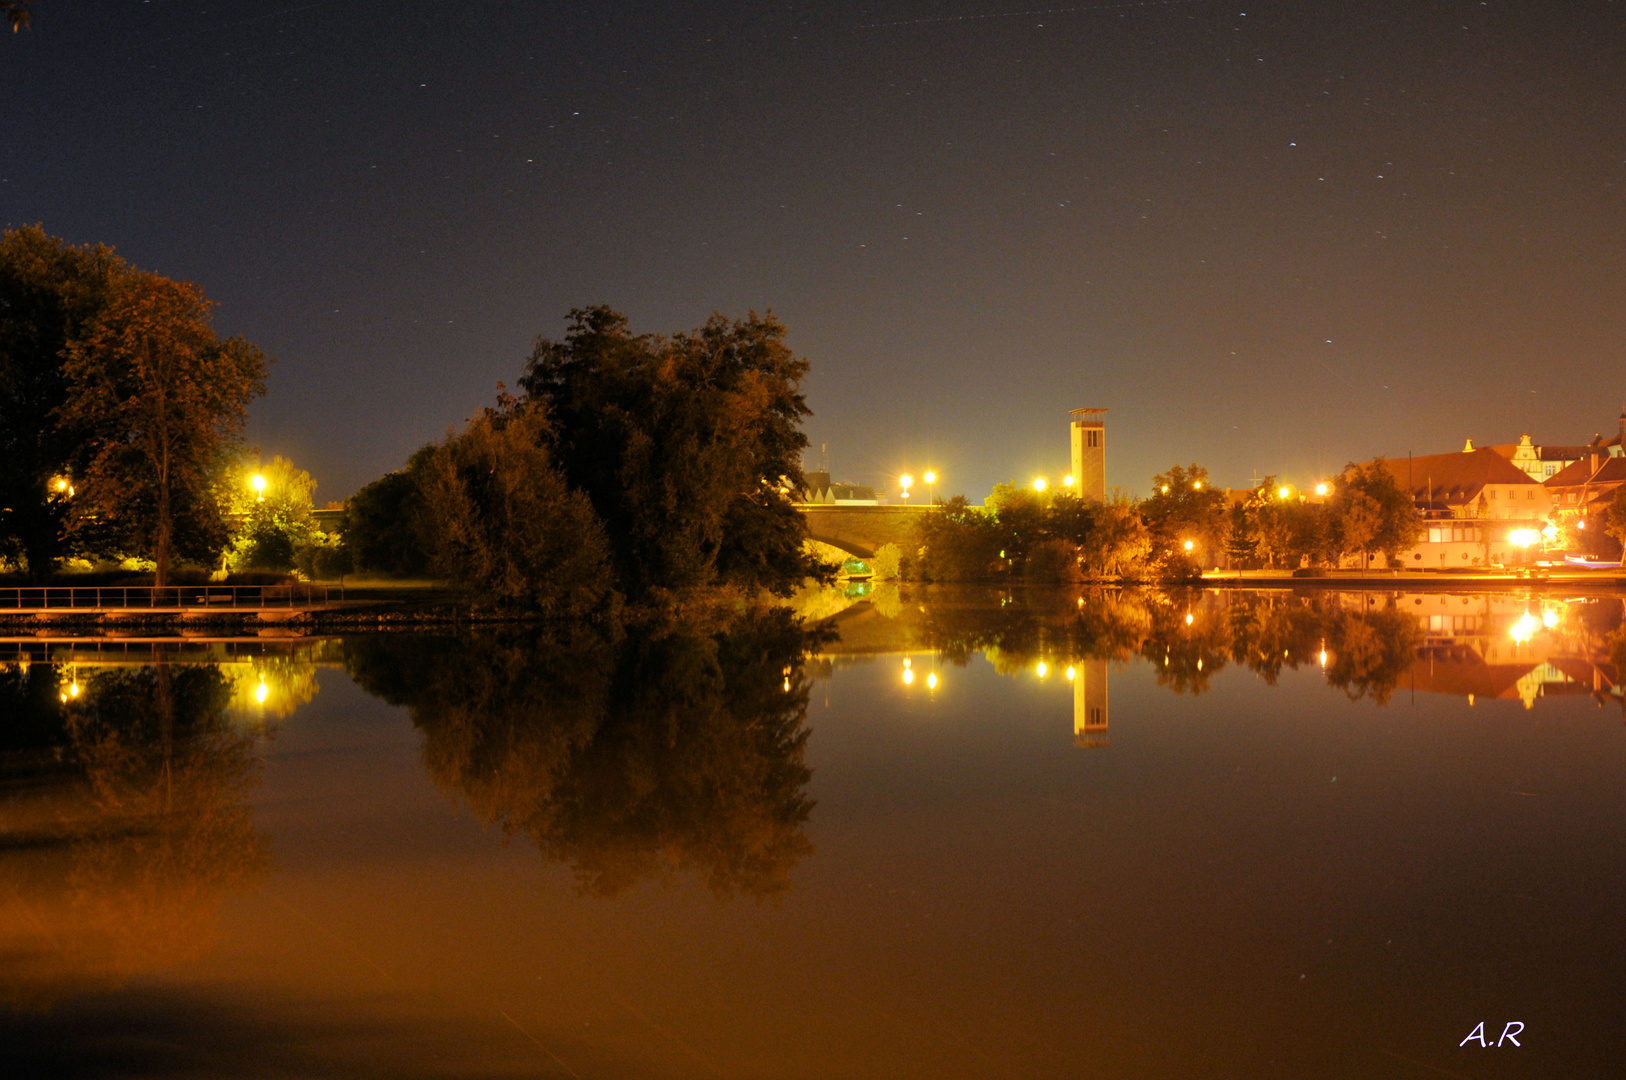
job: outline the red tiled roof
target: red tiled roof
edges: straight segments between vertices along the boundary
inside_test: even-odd
[[[1596,485],[1602,484],[1617,485],[1626,482],[1626,458],[1599,454],[1599,467],[1594,471],[1589,453],[1544,482],[1548,488],[1578,487],[1585,484]]]
[[[1533,485],[1539,483],[1492,448],[1482,448],[1475,451],[1391,459],[1383,462],[1401,488],[1420,501],[1441,501],[1458,502],[1474,499],[1487,484],[1508,485]]]

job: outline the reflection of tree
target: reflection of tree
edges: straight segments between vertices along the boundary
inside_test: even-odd
[[[1367,695],[1380,705],[1386,703],[1401,679],[1411,669],[1425,636],[1415,616],[1391,608],[1378,611],[1355,613],[1344,611],[1330,612],[1327,619],[1327,647],[1331,656],[1327,671],[1328,683],[1345,691],[1352,701]]]
[[[791,867],[813,850],[803,830],[813,804],[804,792],[811,775],[803,760],[807,695],[803,659],[818,640],[783,611],[744,616],[719,630],[630,630],[617,642],[584,632],[566,638],[511,632],[430,641],[420,637],[375,637],[351,642],[347,664],[363,688],[407,707],[426,736],[424,762],[439,786],[457,794],[483,819],[531,838],[548,857],[572,864],[584,892],[612,896],[647,878],[697,871],[720,897],[743,892],[760,898],[785,892]]]
[[[1424,636],[1417,619],[1391,606],[1373,611],[1364,595],[1358,612],[1349,610],[1337,594],[1300,595],[1266,592],[1099,588],[1080,590],[956,592],[919,604],[918,631],[918,641],[952,663],[963,664],[981,650],[1002,674],[1023,670],[1042,660],[1058,665],[1085,659],[1126,660],[1137,654],[1153,666],[1158,683],[1178,693],[1204,693],[1214,675],[1230,664],[1243,666],[1274,686],[1282,671],[1319,664],[1323,647],[1328,653],[1327,681],[1353,697],[1385,702],[1413,663]]]
[[[129,976],[204,955],[212,945],[214,916],[223,898],[265,868],[266,845],[253,829],[247,799],[259,776],[252,737],[234,732],[225,720],[230,684],[214,666],[152,667],[96,670],[81,676],[81,694],[53,710],[36,709],[39,724],[53,727],[55,774],[46,776],[37,766],[10,778],[13,791],[0,814],[0,984],[11,1003],[40,1005],[75,989],[119,983]],[[8,690],[23,688],[30,702],[45,705],[35,682],[56,688],[58,676],[52,665],[32,665],[25,677],[3,680]],[[12,743],[3,750],[15,762]]]

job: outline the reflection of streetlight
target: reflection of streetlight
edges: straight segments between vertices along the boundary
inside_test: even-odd
[[[1069,682],[1076,680],[1076,670],[1073,666],[1069,666],[1066,670],[1066,676]]]
[[[1516,644],[1522,644],[1530,641],[1541,624],[1530,612],[1526,611],[1514,624],[1511,630],[1511,637]]]
[[[905,658],[903,662],[903,669],[902,680],[905,685],[911,685],[914,680],[914,674],[912,670],[912,663],[909,658]]]
[[[1037,665],[1036,671],[1038,676],[1042,678],[1046,677],[1049,669],[1046,663],[1041,660]]]
[[[929,690],[935,690],[938,683],[938,677],[935,672],[933,672],[928,674],[926,684]]]
[[[262,474],[254,474],[250,480],[250,486],[257,492],[257,501],[263,501],[264,496],[263,494],[266,487],[266,481]]]
[[[1324,647],[1323,647],[1319,653],[1318,659],[1320,665],[1324,670],[1327,665],[1328,661],[1328,654]]]
[[[1549,629],[1555,628],[1560,620],[1558,612],[1552,609],[1548,609],[1543,612],[1542,621],[1544,626]]]
[[[257,702],[263,705],[268,698],[269,689],[262,676],[254,695]]]
[[[1188,612],[1185,616],[1185,622],[1187,626],[1193,625],[1194,621],[1194,615]]]

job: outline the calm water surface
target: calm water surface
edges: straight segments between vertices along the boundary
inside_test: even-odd
[[[878,589],[839,614],[829,635],[770,614],[723,627],[559,640],[518,633],[279,642],[12,642],[0,657],[0,1060],[17,1076],[758,1077],[1615,1077],[1626,1072],[1626,734],[1621,703],[1626,640],[1620,599],[1501,593],[915,593]]]

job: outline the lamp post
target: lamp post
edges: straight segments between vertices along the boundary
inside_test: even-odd
[[[928,470],[923,477],[929,488],[929,502],[935,504],[935,483],[938,475],[932,470]]]
[[[266,487],[266,481],[263,475],[255,474],[251,477],[250,486],[257,492],[257,501],[264,502],[264,491]]]
[[[907,473],[899,477],[899,482],[902,489],[902,498],[906,500],[909,496],[909,488],[913,482],[913,477]]]

